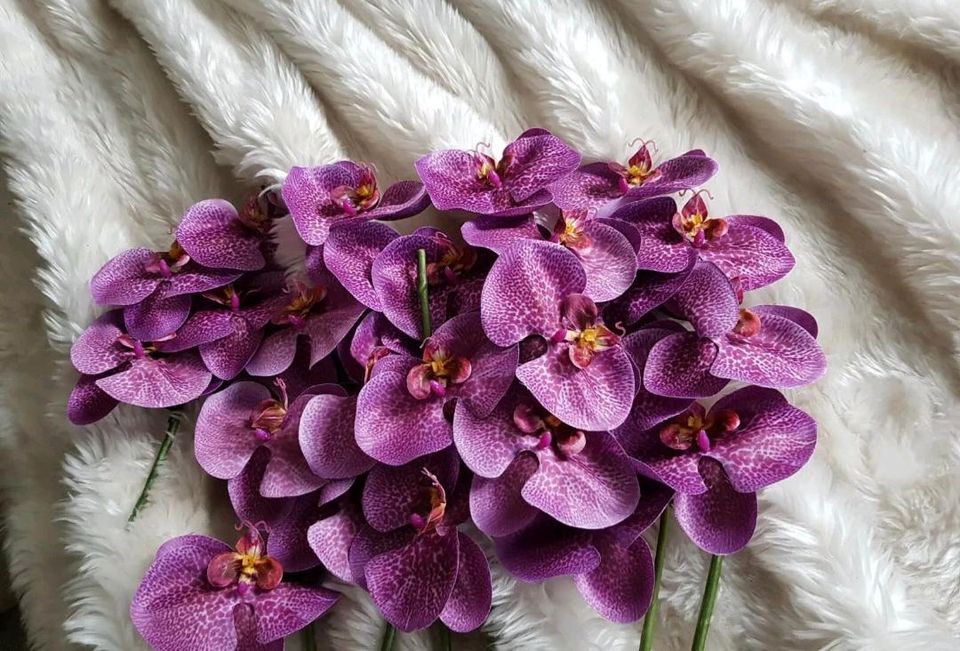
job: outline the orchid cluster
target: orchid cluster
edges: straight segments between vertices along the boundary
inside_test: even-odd
[[[642,534],[669,506],[690,540],[711,554],[732,554],[748,544],[757,523],[757,491],[798,471],[815,446],[816,424],[778,391],[815,382],[826,369],[814,318],[796,307],[753,304],[749,293],[783,278],[795,264],[779,226],[764,216],[710,214],[702,187],[718,166],[700,149],[654,164],[652,144],[644,142],[626,162],[582,163],[580,153],[543,129],[531,129],[506,146],[498,160],[482,148],[432,152],[415,163],[418,179],[382,187],[372,166],[347,161],[290,171],[280,191],[263,191],[238,210],[224,200],[204,200],[185,212],[168,251],[128,250],[108,262],[91,281],[94,299],[109,309],[77,339],[70,357],[81,375],[67,407],[74,424],[93,423],[120,403],[170,409],[201,399],[194,440],[196,461],[211,476],[225,480],[242,534],[235,548],[203,535],[182,536],[161,546],[134,599],[130,613],[140,634],[157,649],[280,649],[284,637],[310,624],[337,602],[328,577],[366,589],[387,621],[402,632],[423,629],[438,620],[457,633],[479,628],[491,611],[491,577],[481,533],[505,569],[525,582],[570,575],[587,603],[612,622],[631,622],[643,616],[651,602],[654,580],[653,556]],[[459,238],[429,227],[403,235],[386,223],[417,215],[430,206],[464,216]],[[288,219],[307,246],[303,271],[291,272],[278,264],[273,232]]]

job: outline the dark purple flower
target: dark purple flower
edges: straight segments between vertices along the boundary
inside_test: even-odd
[[[548,411],[573,427],[590,431],[605,431],[617,426],[627,417],[635,390],[635,379],[631,362],[620,344],[620,336],[609,329],[600,319],[596,305],[582,293],[586,284],[586,275],[577,257],[565,248],[549,242],[527,241],[514,244],[495,262],[484,285],[481,301],[481,316],[483,327],[491,341],[500,346],[512,345],[532,335],[542,336],[549,341],[545,354],[519,365],[516,376]]]
[[[674,502],[675,516],[692,541],[711,554],[729,554],[740,550],[748,543],[755,529],[757,510],[756,491],[791,476],[803,466],[813,453],[816,441],[816,424],[810,416],[789,404],[777,390],[757,387],[746,387],[722,398],[708,412],[698,403],[693,403],[689,410],[662,424],[647,430],[622,430],[621,439],[627,451],[639,461],[642,472],[659,480],[677,492]]]
[[[635,226],[641,234],[641,245],[637,255],[639,268],[660,272],[675,273],[689,268],[691,256],[715,264],[731,279],[738,279],[744,291],[753,290],[770,284],[784,277],[794,267],[794,259],[784,243],[782,230],[771,220],[760,216],[735,215],[724,218],[710,218],[701,192],[697,192],[678,213],[672,199],[662,198],[628,204],[612,214],[611,218],[625,221]]]
[[[207,370],[196,351],[186,351],[169,354],[162,351],[163,342],[140,341],[124,331],[120,311],[114,310],[104,314],[80,335],[71,349],[71,361],[82,376],[69,400],[68,414],[73,422],[80,424],[92,422],[105,415],[112,409],[111,400],[149,408],[173,407],[186,403],[200,396],[211,382],[211,372]]]
[[[647,142],[643,142],[625,165],[613,162],[601,162],[588,164],[562,178],[550,188],[556,205],[567,210],[586,208],[615,207],[627,202],[652,197],[666,195],[703,184],[717,171],[717,164],[700,150],[694,150],[654,166]]]
[[[484,553],[472,539],[457,529],[466,518],[465,495],[458,489],[459,461],[452,449],[397,467],[378,465],[369,474],[363,493],[363,513],[368,524],[358,531],[349,551],[353,576],[367,589],[387,620],[403,632],[427,627],[438,618],[452,630],[464,633],[479,627],[490,612],[492,592],[489,568]]]
[[[239,211],[227,201],[220,199],[205,200],[191,206],[182,217],[176,233],[178,242],[192,260],[206,267],[250,271],[262,269],[267,263],[262,249],[268,240],[272,222],[271,206],[265,199],[255,196],[249,199]]]
[[[517,533],[495,540],[498,557],[505,568],[522,581],[539,582],[558,576],[571,575],[582,596],[600,615],[611,621],[625,623],[638,620],[645,614],[651,602],[654,579],[653,559],[649,547],[641,535],[661,514],[669,502],[672,492],[653,482],[644,482],[642,497],[630,516],[615,526],[594,531],[573,528],[541,515],[535,522]]]
[[[499,348],[486,339],[480,326],[478,313],[470,312],[458,316],[445,323],[425,342],[421,359],[404,354],[397,354],[379,362],[376,370],[359,394],[356,413],[356,440],[362,450],[375,459],[393,465],[403,464],[417,457],[446,448],[452,441],[452,427],[449,417],[455,400],[463,403],[465,408],[481,417],[487,415],[493,410],[512,382],[518,355],[517,346]]]
[[[639,498],[638,479],[630,460],[608,432],[586,432],[568,425],[542,407],[521,388],[515,387],[488,417],[479,417],[459,405],[454,420],[454,442],[464,462],[475,474],[470,498],[472,518],[480,529],[491,536],[504,536],[524,526],[539,510],[568,525],[586,529],[600,529],[620,522],[633,511]]]
[[[548,186],[579,165],[581,155],[560,139],[542,129],[532,129],[524,133],[516,140],[506,146],[499,161],[480,151],[445,150],[429,153],[414,164],[434,205],[441,210],[459,209],[481,214],[504,216],[525,214],[538,207],[548,204],[552,198]]]
[[[417,249],[425,249],[427,261],[427,277],[429,288],[429,301],[432,323],[439,324],[461,313],[478,309],[485,268],[478,260],[477,250],[469,246],[457,244],[439,230],[431,228],[420,228],[413,234],[397,238],[385,247],[372,265],[372,281],[384,315],[405,334],[419,340],[423,338],[417,290]]]
[[[715,265],[700,260],[681,288],[668,304],[670,309],[690,321],[696,332],[681,332],[665,337],[654,345],[647,359],[643,381],[648,390],[659,395],[681,398],[697,398],[712,395],[725,378],[772,388],[785,388],[801,386],[819,379],[826,370],[826,358],[808,329],[814,318],[800,309],[779,310],[774,307],[739,308],[736,289]]]
[[[283,567],[266,553],[262,535],[251,525],[232,551],[227,543],[202,535],[180,536],[164,543],[140,584],[131,604],[130,616],[139,633],[158,651],[192,651],[198,649],[220,649],[242,651],[279,651],[282,647],[282,639],[313,622],[333,606],[338,597],[336,593],[318,586],[282,582]]]
[[[310,343],[310,366],[314,365],[335,350],[340,341],[346,336],[365,310],[329,272],[317,271],[311,274],[311,284],[298,279],[290,279],[286,304],[273,314],[271,323],[280,327],[265,336],[259,348],[245,368],[249,374],[259,376],[276,376],[292,365],[297,349],[297,342],[302,335]]]
[[[289,298],[285,293],[283,272],[265,272],[203,294],[208,301],[189,317],[173,339],[164,342],[163,350],[168,352],[197,348],[205,364],[217,378],[231,380],[242,372],[257,351],[263,339],[265,329],[273,317],[287,305]]]
[[[621,295],[633,282],[637,271],[636,252],[630,241],[621,231],[606,220],[597,219],[590,210],[565,211],[555,218],[549,227],[538,224],[533,215],[509,218],[481,216],[465,223],[461,229],[464,238],[470,245],[488,248],[499,254],[503,252],[515,241],[533,239],[554,242],[572,251],[580,261],[586,274],[587,282],[583,293],[597,301],[608,301]]]
[[[311,387],[291,401],[283,381],[277,379],[278,396],[273,396],[268,388],[257,382],[243,381],[235,383],[206,399],[198,416],[195,435],[195,455],[202,468],[211,475],[220,479],[230,479],[239,475],[259,447],[266,447],[271,453],[259,490],[264,497],[291,497],[311,492],[323,486],[329,480],[313,475],[299,446],[299,429],[301,417],[310,399],[317,395],[330,393],[343,395],[343,389],[333,384]]]
[[[200,293],[231,283],[241,275],[238,271],[226,269],[209,269],[194,262],[176,240],[168,252],[155,252],[142,248],[128,250],[111,259],[91,279],[91,294],[99,305],[123,306],[123,318],[130,335],[142,340],[156,340],[167,336],[179,329],[189,316],[192,294]]]
[[[259,491],[272,454],[268,449],[261,447],[255,453],[240,475],[228,480],[228,490],[231,503],[238,518],[244,521],[261,523],[270,533],[267,540],[266,553],[277,560],[287,571],[297,572],[316,567],[319,562],[308,541],[308,528],[320,519],[337,512],[335,504],[353,485],[353,479],[328,482],[315,491],[298,496],[285,498],[269,498],[262,495]]]
[[[283,183],[282,195],[298,232],[306,243],[315,246],[324,244],[331,230],[343,225],[372,220],[396,220],[417,214],[430,204],[422,183],[415,181],[401,181],[392,185],[381,194],[374,171],[370,166],[347,161],[341,161],[333,164],[316,167],[293,167]]]
[[[306,262],[308,271],[315,275],[320,268],[328,269],[359,302],[374,310],[382,311],[381,302],[374,288],[372,274],[374,261],[385,247],[400,236],[386,224],[375,222],[362,222],[333,229],[322,248],[312,247],[308,252]]]

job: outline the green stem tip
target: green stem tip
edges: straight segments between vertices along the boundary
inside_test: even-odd
[[[644,619],[639,651],[651,651],[653,643],[654,632],[658,617],[659,607],[659,596],[665,559],[665,549],[668,536],[669,520],[669,506],[661,513],[654,562],[655,575],[651,603]]]
[[[177,434],[182,418],[182,413],[178,410],[170,410],[165,434],[158,448],[142,489],[133,509],[128,518],[128,523],[132,523],[137,517],[142,509],[147,503],[150,490],[158,474],[158,470],[167,457]]]
[[[720,582],[722,563],[723,557],[718,555],[712,555],[701,604],[701,607],[692,644],[691,651],[703,651],[708,635]]]
[[[384,631],[380,647],[380,651],[392,651],[396,635],[396,629],[390,623],[386,623],[386,627]]]
[[[426,251],[423,249],[417,249],[417,289],[421,313],[421,322],[423,335],[423,339],[430,337],[432,332],[428,290]]]

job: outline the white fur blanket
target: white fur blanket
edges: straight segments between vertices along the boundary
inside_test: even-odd
[[[496,148],[528,126],[546,126],[591,156],[620,159],[634,137],[654,138],[665,155],[701,146],[722,164],[710,186],[717,211],[769,214],[782,222],[798,261],[796,271],[760,298],[805,307],[817,315],[831,367],[826,379],[791,396],[820,421],[820,445],[808,468],[762,495],[762,521],[754,543],[727,563],[710,645],[714,649],[955,649],[960,645],[960,144],[960,5],[952,0],[415,0],[0,0],[0,146],[8,194],[0,239],[0,471],[7,560],[30,638],[37,649],[94,648],[126,651],[144,648],[126,616],[134,588],[161,541],[189,531],[225,533],[231,524],[222,485],[205,478],[192,458],[188,426],[153,491],[153,502],[129,531],[124,524],[163,427],[163,415],[125,408],[93,428],[72,428],[63,413],[73,374],[66,361],[69,344],[95,314],[87,289],[89,278],[109,256],[134,245],[160,246],[186,205],[209,196],[239,197],[244,188],[282,179],[288,167],[349,157],[373,162],[390,179],[410,175],[412,161],[428,149],[488,142]],[[541,586],[518,584],[495,569],[495,608],[485,629],[502,649],[633,649],[640,628],[601,621],[564,579]],[[677,535],[670,544],[657,649],[681,649],[690,642],[706,559]],[[353,591],[317,629],[321,647],[338,649],[374,649],[381,626],[368,600]],[[427,649],[427,635],[400,636],[400,649]]]

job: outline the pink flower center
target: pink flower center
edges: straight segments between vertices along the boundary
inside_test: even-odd
[[[283,568],[278,561],[265,553],[265,543],[258,530],[253,525],[247,525],[248,531],[237,543],[234,551],[218,554],[207,564],[207,580],[216,588],[224,588],[235,584],[241,597],[251,596],[254,587],[264,590],[271,590],[279,584],[283,575]]]
[[[247,198],[242,208],[238,211],[239,220],[244,226],[253,231],[258,233],[265,234],[269,229],[271,221],[271,215],[264,199],[258,194],[254,194]]]
[[[661,172],[653,165],[650,149],[655,147],[653,141],[641,141],[641,146],[628,160],[626,166],[619,163],[610,163],[609,166],[611,170],[620,176],[620,194],[624,194],[633,187],[638,187],[659,177]]]
[[[741,308],[739,314],[738,320],[733,330],[734,333],[742,337],[751,337],[755,335],[760,331],[762,324],[760,317],[755,313],[750,310],[745,308]]]
[[[179,272],[190,260],[189,256],[176,240],[171,245],[168,251],[156,252],[152,261],[146,264],[144,268],[148,272],[158,274],[165,278],[169,278],[175,273]]]
[[[506,157],[498,162],[492,157],[482,151],[490,146],[485,143],[480,143],[473,153],[476,170],[476,178],[490,187],[497,189],[502,187],[504,174],[508,160]]]
[[[517,428],[525,434],[538,437],[538,441],[534,449],[541,450],[552,448],[559,458],[563,459],[572,457],[581,452],[585,446],[586,440],[584,432],[568,425],[539,406],[521,402],[514,410],[513,419]]]
[[[592,240],[584,231],[592,214],[586,210],[576,210],[574,211],[564,211],[554,226],[554,231],[551,240],[557,242],[570,249],[580,253],[587,253],[592,246]]]
[[[426,399],[432,396],[444,398],[449,386],[461,384],[468,380],[472,372],[471,362],[465,357],[454,355],[445,348],[428,341],[424,348],[423,363],[416,365],[407,374],[407,387],[411,395],[420,400]]]
[[[587,368],[595,355],[620,344],[621,336],[611,330],[603,323],[597,322],[583,328],[561,329],[552,337],[555,343],[566,342],[569,346],[569,355],[572,362],[579,368]]]
[[[676,231],[696,247],[702,246],[707,242],[722,238],[728,231],[729,225],[727,221],[721,218],[709,218],[707,206],[701,197],[706,191],[698,191],[673,218],[673,225]]]
[[[337,187],[330,192],[331,201],[344,213],[349,216],[353,216],[364,211],[372,209],[379,203],[381,196],[378,187],[376,176],[372,168],[366,165],[361,165],[360,177],[356,185],[352,187],[346,185]]]
[[[447,499],[445,491],[438,478],[423,467],[422,472],[426,480],[426,484],[423,488],[410,518],[411,525],[421,534],[437,531],[438,527],[441,527],[447,506]],[[444,533],[441,529],[440,534]]]
[[[276,315],[271,319],[272,323],[280,325],[289,324],[301,329],[306,322],[308,316],[320,307],[327,294],[326,288],[322,286],[309,286],[299,281],[295,281],[290,292],[290,299],[286,306]]]
[[[703,408],[697,403],[691,410],[672,419],[660,429],[659,436],[664,445],[676,450],[690,450],[695,444],[701,452],[707,452],[711,449],[714,442],[739,428],[740,420],[736,412],[729,410],[722,410],[718,412],[707,414]]]
[[[241,292],[238,292],[234,286],[231,284],[202,294],[203,297],[211,301],[227,307],[233,312],[239,311],[241,306]]]
[[[437,233],[432,237],[441,247],[442,251],[439,261],[427,263],[427,274],[428,284],[432,286],[446,285],[451,286],[456,286],[464,275],[472,269],[476,262],[477,256],[476,250],[468,245],[459,246],[442,233]]]
[[[287,414],[288,406],[288,396],[285,383],[282,379],[278,378],[274,382],[279,390],[281,398],[277,400],[272,398],[262,401],[252,413],[250,419],[250,426],[258,440],[267,441],[277,434],[282,428]]]

